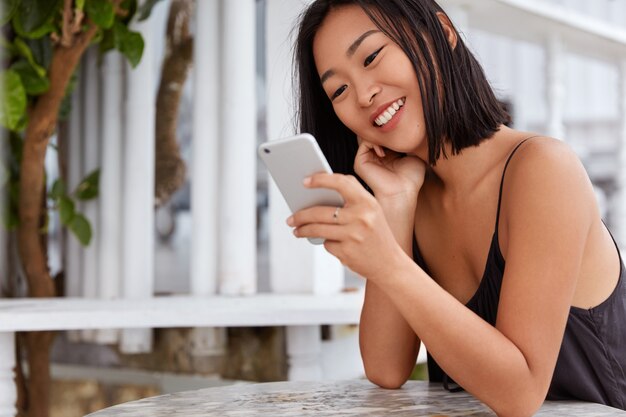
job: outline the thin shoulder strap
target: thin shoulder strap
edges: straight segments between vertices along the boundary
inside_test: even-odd
[[[618,254],[619,259],[620,263],[620,274],[621,276],[623,261],[620,249],[613,235],[610,230],[607,226],[603,219],[601,219],[602,222],[605,228],[609,234],[613,241]]]
[[[499,191],[496,222],[495,225],[495,233],[499,232],[498,231],[499,220],[501,204],[502,194],[505,174],[509,163],[515,153],[521,145],[530,139],[540,136],[538,135],[534,135],[524,139],[518,143],[508,157],[503,170]]]

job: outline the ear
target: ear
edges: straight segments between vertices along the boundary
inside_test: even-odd
[[[451,22],[449,18],[446,14],[441,12],[437,12],[437,16],[448,41],[448,42],[453,50],[456,48],[457,43],[458,35]]]

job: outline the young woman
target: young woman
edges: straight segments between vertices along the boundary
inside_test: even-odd
[[[601,219],[589,178],[575,154],[562,141],[505,127],[509,117],[497,101],[481,69],[446,14],[433,0],[316,0],[307,9],[301,18],[296,48],[297,67],[300,86],[300,130],[313,133],[337,174],[318,174],[305,181],[306,186],[336,189],[346,200],[344,208],[316,207],[297,212],[287,220],[297,237],[323,237],[325,249],[367,280],[360,330],[361,353],[368,379],[384,388],[401,387],[412,371],[422,341],[428,348],[430,380],[454,381],[502,416],[530,416],[546,399],[578,399],[626,409],[626,279],[618,249]]]

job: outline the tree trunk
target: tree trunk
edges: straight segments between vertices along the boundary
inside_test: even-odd
[[[50,348],[54,338],[55,332],[27,332],[24,337],[26,348],[29,369],[28,384],[28,396],[26,416],[31,417],[44,417],[49,415],[51,381],[49,363]]]
[[[167,30],[167,47],[166,56],[163,63],[161,80],[157,96],[156,110],[155,167],[155,198],[157,207],[165,204],[182,185],[185,178],[185,165],[181,157],[176,132],[178,121],[178,114],[183,88],[192,59],[193,39],[189,32],[189,22],[193,4],[191,0],[173,0],[170,7]]]
[[[20,168],[18,246],[21,263],[26,277],[29,297],[52,297],[56,295],[54,284],[49,273],[46,254],[41,238],[40,223],[45,205],[44,163],[48,142],[55,129],[60,105],[71,77],[81,57],[97,30],[96,25],[91,25],[86,31],[78,36],[69,48],[59,45],[55,48],[49,70],[50,90],[40,97],[30,112],[24,139],[22,160]],[[27,411],[27,417],[48,417],[48,409],[50,383],[49,364],[49,353],[53,338],[53,332],[27,333],[24,338],[28,355],[29,369]]]

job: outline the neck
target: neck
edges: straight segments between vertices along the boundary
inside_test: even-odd
[[[460,153],[453,155],[450,144],[446,143],[444,147],[448,158],[441,157],[435,166],[431,168],[431,173],[435,175],[439,183],[446,193],[465,195],[475,189],[491,170],[498,166],[502,158],[506,156],[511,144],[521,134],[503,125],[499,131],[495,133],[493,137],[482,141],[478,146],[474,146],[463,149]]]

